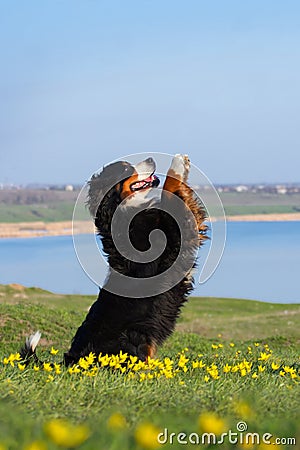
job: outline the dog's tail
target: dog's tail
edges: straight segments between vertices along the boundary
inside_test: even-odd
[[[41,337],[41,335],[40,331],[37,331],[37,332],[33,334],[29,337],[27,337],[24,345],[19,352],[22,360],[27,364],[29,363],[31,359],[33,359],[35,363],[40,363],[35,351]]]

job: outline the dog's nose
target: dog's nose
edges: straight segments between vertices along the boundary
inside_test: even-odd
[[[154,161],[152,157],[150,157],[146,159],[146,162],[150,164],[152,164]]]

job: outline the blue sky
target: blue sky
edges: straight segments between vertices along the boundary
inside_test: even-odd
[[[92,172],[114,159],[130,153],[145,152],[189,153],[193,162],[215,183],[238,182],[299,182],[300,152],[300,3],[296,1],[268,1],[136,0],[26,1],[0,2],[0,182],[26,183],[31,182],[84,182]]]

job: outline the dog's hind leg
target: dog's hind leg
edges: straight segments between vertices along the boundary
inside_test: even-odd
[[[127,330],[122,333],[120,340],[120,345],[123,352],[127,353],[132,356],[136,356],[142,361],[146,361],[149,357],[153,358],[156,351],[156,347],[145,334],[137,330]]]

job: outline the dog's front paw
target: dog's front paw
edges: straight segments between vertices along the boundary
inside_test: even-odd
[[[187,181],[188,176],[190,168],[190,160],[188,156],[189,155],[177,154],[176,154],[173,159],[169,170],[171,175],[173,171],[173,173],[177,179],[184,182]]]

